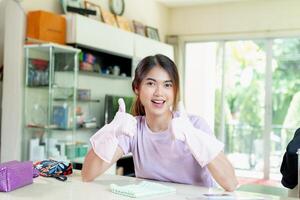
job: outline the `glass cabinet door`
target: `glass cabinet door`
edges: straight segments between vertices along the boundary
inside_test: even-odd
[[[40,160],[52,158],[59,160],[70,160],[75,156],[76,146],[74,136],[76,129],[77,88],[78,58],[79,50],[75,48],[65,46],[50,44],[43,44],[39,45],[27,45],[24,47],[25,51],[25,64],[26,72],[25,76],[24,109],[24,122],[23,147],[22,156],[23,160]]]

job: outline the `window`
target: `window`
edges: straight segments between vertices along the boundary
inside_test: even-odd
[[[272,125],[270,153],[270,177],[274,179],[280,179],[281,177],[279,170],[283,153],[285,150],[288,143],[292,138],[296,129],[300,127],[300,55],[300,39],[296,38],[292,38],[288,39],[274,39],[272,49],[273,54],[272,65]]]
[[[253,40],[210,42],[187,43],[185,49],[185,101],[187,110],[205,118],[214,129],[215,135],[225,143],[225,152],[235,167],[239,176],[264,177],[280,180],[281,176],[279,171],[283,153],[287,145],[300,123],[300,39],[282,39],[266,40]]]

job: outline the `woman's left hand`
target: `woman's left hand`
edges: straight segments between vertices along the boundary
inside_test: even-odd
[[[180,140],[186,143],[190,150],[192,154],[197,161],[202,167],[206,165],[210,162],[223,150],[224,144],[218,140],[212,135],[206,133],[200,129],[195,128],[192,123],[191,123],[185,110],[182,102],[179,102],[178,109],[179,113],[179,117],[173,118],[171,122],[171,130],[174,139]]]
[[[173,135],[173,138],[178,140],[185,141],[186,139],[186,138],[185,134],[187,129],[189,129],[193,128],[193,126],[190,121],[184,108],[182,101],[180,101],[178,105],[178,107],[179,117],[173,118],[171,122],[171,131]]]
[[[234,191],[238,183],[234,171],[234,169],[224,154],[222,150],[223,150],[224,144],[217,140],[214,136],[204,132],[202,130],[195,128],[189,119],[182,102],[178,104],[179,117],[172,119],[171,124],[171,130],[174,139],[180,140],[186,143],[195,159],[202,167],[207,166],[209,170],[214,178],[225,190],[230,191]]]

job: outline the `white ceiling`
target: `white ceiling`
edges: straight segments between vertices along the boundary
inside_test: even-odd
[[[246,1],[250,1],[248,0],[156,0],[156,1],[161,3],[167,6],[168,7],[178,7],[185,6],[202,5],[213,4],[220,3],[237,2]]]

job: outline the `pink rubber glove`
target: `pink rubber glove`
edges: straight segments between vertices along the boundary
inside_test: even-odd
[[[136,134],[137,128],[137,122],[135,118],[130,114],[126,113],[125,105],[124,101],[121,97],[118,101],[119,107],[119,109],[111,123],[107,124],[95,133],[90,139],[91,144],[93,149],[97,156],[98,156],[106,162],[110,163],[114,155],[118,145],[118,142],[117,137],[121,135],[127,135],[131,137],[132,137]]]
[[[178,109],[179,113],[179,117],[172,119],[171,124],[171,130],[173,134],[173,138],[185,142],[189,148],[192,154],[197,161],[202,168],[206,165],[211,161],[223,150],[224,144],[222,143],[213,136],[206,133],[199,129],[195,128],[189,119],[185,110],[182,102],[179,102]]]

